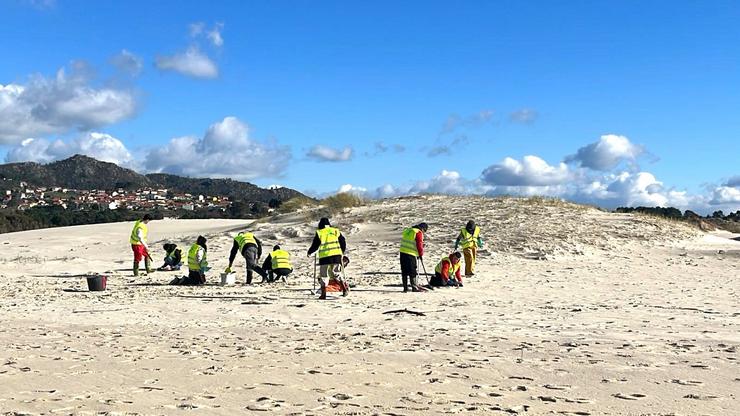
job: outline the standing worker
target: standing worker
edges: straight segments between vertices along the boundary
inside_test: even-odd
[[[480,237],[480,229],[473,220],[469,220],[464,228],[462,229],[455,242],[454,248],[456,251],[459,244],[462,247],[465,260],[465,277],[474,276],[474,269],[476,258],[478,248],[482,247],[483,243],[482,239]]]
[[[136,221],[132,230],[130,238],[130,243],[134,254],[133,273],[134,276],[139,276],[139,263],[143,258],[145,261],[145,268],[147,273],[152,273],[151,264],[151,257],[148,251],[147,241],[148,229],[147,224],[153,219],[149,214],[145,214],[142,219]]]
[[[463,286],[460,270],[460,261],[462,256],[460,252],[456,251],[448,256],[442,258],[435,268],[435,274],[430,283],[433,286],[446,286],[453,285],[459,287]]]
[[[415,226],[404,229],[402,236],[400,248],[400,259],[403,289],[404,292],[408,292],[409,284],[413,292],[424,291],[417,286],[417,263],[418,259],[423,259],[424,249],[424,234],[428,229],[428,225],[423,222]]]
[[[341,274],[343,267],[342,263],[346,246],[346,240],[338,228],[331,227],[328,217],[320,219],[312,244],[307,253],[309,257],[318,250],[319,266],[320,266],[319,281],[321,288],[321,294],[319,299],[326,299],[327,283],[325,278],[338,281],[342,289],[343,296],[347,296],[349,292],[349,285],[343,281]]]
[[[262,267],[267,273],[267,282],[272,283],[281,278],[284,282],[286,281],[285,277],[289,275],[293,270],[290,260],[290,255],[288,251],[282,250],[279,245],[275,245],[272,252],[266,257]]]
[[[240,232],[235,236],[230,254],[228,267],[224,272],[231,273],[231,268],[235,259],[237,252],[241,253],[246,262],[246,285],[252,285],[253,271],[262,277],[263,281],[267,279],[264,271],[257,263],[262,253],[262,245],[260,240],[251,232]]]

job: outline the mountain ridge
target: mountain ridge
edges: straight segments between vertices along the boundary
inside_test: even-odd
[[[221,195],[253,202],[268,202],[274,199],[283,201],[296,197],[306,197],[301,192],[288,188],[266,189],[248,182],[217,178],[192,178],[163,173],[141,174],[133,170],[119,166],[114,163],[101,161],[88,156],[77,154],[69,158],[45,164],[34,162],[20,162],[0,164],[0,178],[13,182],[25,182],[36,187],[50,187],[54,186],[79,190],[106,189],[112,190],[120,188],[131,190],[143,188],[165,188],[174,192],[210,195]]]

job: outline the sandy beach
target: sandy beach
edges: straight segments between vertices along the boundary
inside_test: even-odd
[[[740,415],[740,240],[727,232],[702,233],[679,222],[638,215],[609,213],[588,207],[541,199],[426,196],[386,200],[346,211],[331,218],[347,237],[351,262],[346,274],[354,287],[348,298],[335,297],[320,303],[312,293],[313,259],[306,256],[317,220],[310,211],[250,223],[246,220],[164,220],[151,222],[149,240],[158,267],[164,241],[173,241],[186,250],[200,233],[209,238],[210,283],[201,287],[174,287],[166,284],[184,272],[159,272],[136,278],[131,275],[130,222],[1,234],[0,302],[3,318],[0,334],[0,411],[6,414],[168,414],[221,415],[257,411],[286,415],[554,414],[561,415]],[[450,250],[459,229],[471,217],[480,224],[485,243],[475,275],[464,286],[415,294],[401,292],[398,259],[400,230],[421,220],[430,223],[425,264],[428,271]],[[217,274],[226,267],[233,236],[245,228],[256,233],[268,250],[277,242],[292,253],[296,271],[286,284],[244,286],[244,259],[237,259],[238,285],[219,287]],[[84,276],[95,272],[110,275],[107,292],[88,292]],[[386,313],[406,309],[424,314]]]

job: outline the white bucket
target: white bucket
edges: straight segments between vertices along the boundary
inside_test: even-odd
[[[231,285],[235,284],[236,280],[236,275],[235,271],[230,273],[221,273],[221,285]]]

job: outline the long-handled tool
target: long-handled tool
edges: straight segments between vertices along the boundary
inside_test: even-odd
[[[428,283],[427,287],[431,290],[434,290],[433,286],[432,286],[428,275],[424,265],[423,258],[419,257],[420,263],[421,261],[422,269],[423,271]]]
[[[314,259],[313,278],[313,287],[311,293],[313,295],[317,294],[316,293],[316,276],[317,260],[317,256],[315,252],[313,260]]]
[[[349,290],[349,284],[346,278],[346,275],[344,265],[344,254],[342,254],[342,257],[340,262],[341,270],[341,279],[345,297]]]

